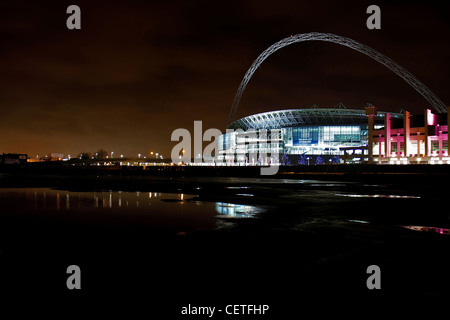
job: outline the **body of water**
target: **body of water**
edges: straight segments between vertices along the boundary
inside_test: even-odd
[[[399,295],[405,301],[420,299],[441,301],[448,298],[447,288],[450,283],[447,271],[450,265],[445,258],[449,245],[450,214],[446,207],[445,193],[428,186],[283,179],[225,178],[180,178],[143,181],[117,190],[123,184],[113,183],[111,189],[97,189],[94,184],[75,190],[59,187],[0,188],[0,258],[3,276],[0,280],[5,288],[17,288],[22,292],[45,287],[51,293],[64,291],[67,265],[76,264],[88,275],[84,277],[85,294],[99,296],[112,293],[116,297],[139,299],[144,297],[146,302],[166,315],[166,309],[174,312],[168,319],[176,318],[179,305],[202,301],[217,305],[221,303],[267,303],[277,309],[276,314],[296,315],[296,304],[300,301],[308,307],[339,301],[376,302],[379,306],[398,300]],[[382,266],[384,291],[375,296],[365,286],[367,265]],[[30,265],[40,275],[37,279],[27,271]]]

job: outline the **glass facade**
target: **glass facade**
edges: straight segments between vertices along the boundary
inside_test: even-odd
[[[248,154],[286,154],[339,155],[339,147],[350,147],[367,146],[367,142],[368,134],[367,125],[328,125],[318,126],[310,125],[306,126],[290,127],[265,131],[261,135],[261,131],[250,130],[245,132],[240,131],[227,133],[219,137],[218,142],[219,155],[228,156],[231,160],[232,154],[239,161],[244,161],[249,158]]]
[[[287,136],[288,140],[292,140],[292,146],[303,146],[327,144],[336,145],[360,144],[362,140],[367,139],[367,130],[361,130],[361,126],[354,126],[309,126],[289,128],[283,129],[285,135]],[[361,136],[365,134],[366,138]]]
[[[343,125],[339,126],[335,125],[330,125],[328,126],[306,126],[287,128],[283,128],[282,131],[285,148],[287,154],[339,154],[339,147],[366,146],[368,134],[367,126],[361,125]]]

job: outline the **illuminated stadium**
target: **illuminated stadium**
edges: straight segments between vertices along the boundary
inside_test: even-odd
[[[307,160],[317,161],[318,155],[329,161],[335,161],[345,148],[356,148],[362,154],[357,161],[361,162],[368,161],[368,151],[363,149],[368,146],[368,118],[365,110],[347,109],[341,104],[335,108],[318,108],[281,110],[261,113],[244,117],[231,123],[228,127],[229,132],[219,137],[218,142],[219,155],[228,162],[255,164],[264,164],[275,161],[282,161],[281,155],[286,155],[297,162],[303,156],[307,156]],[[374,120],[375,129],[383,127],[385,112],[378,112]],[[392,118],[402,119],[403,115],[399,113],[391,113]],[[259,154],[265,154],[264,158],[260,158]],[[261,138],[261,133],[268,135]]]
[[[450,114],[446,105],[418,79],[391,59],[377,51],[354,40],[333,34],[312,32],[289,36],[275,43],[262,52],[252,64],[245,74],[236,93],[229,116],[227,132],[217,138],[218,161],[231,165],[265,165],[279,163],[284,165],[297,164],[352,163],[405,164],[450,164],[448,145],[448,129],[450,121]],[[424,115],[413,115],[406,110],[401,113],[391,113],[379,111],[369,104],[363,109],[347,109],[341,104],[334,108],[288,109],[261,113],[234,120],[242,96],[250,80],[257,69],[270,55],[287,46],[308,41],[321,41],[334,43],[350,48],[368,56],[389,69],[404,80],[427,100]],[[432,107],[438,112],[434,115],[428,107]]]

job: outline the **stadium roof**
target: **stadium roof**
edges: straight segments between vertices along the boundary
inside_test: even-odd
[[[241,129],[245,130],[252,129],[275,129],[287,127],[292,127],[310,125],[356,125],[367,124],[368,120],[365,111],[366,110],[337,108],[310,108],[306,109],[291,109],[272,111],[247,116],[231,123],[229,129]],[[386,112],[378,111],[375,122],[382,123]],[[403,114],[399,113],[390,113],[392,118],[403,118]]]

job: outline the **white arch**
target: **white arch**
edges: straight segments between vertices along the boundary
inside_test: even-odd
[[[248,83],[256,70],[266,58],[276,51],[291,44],[306,41],[322,41],[335,43],[349,47],[366,55],[372,58],[390,69],[403,79],[417,91],[439,112],[443,113],[447,112],[447,108],[443,102],[413,75],[388,57],[369,47],[351,39],[333,34],[329,33],[319,33],[314,32],[299,34],[285,38],[274,44],[261,53],[248,70],[240,84],[239,88],[235,96],[229,118],[228,125],[230,125],[234,120],[241,97]]]

